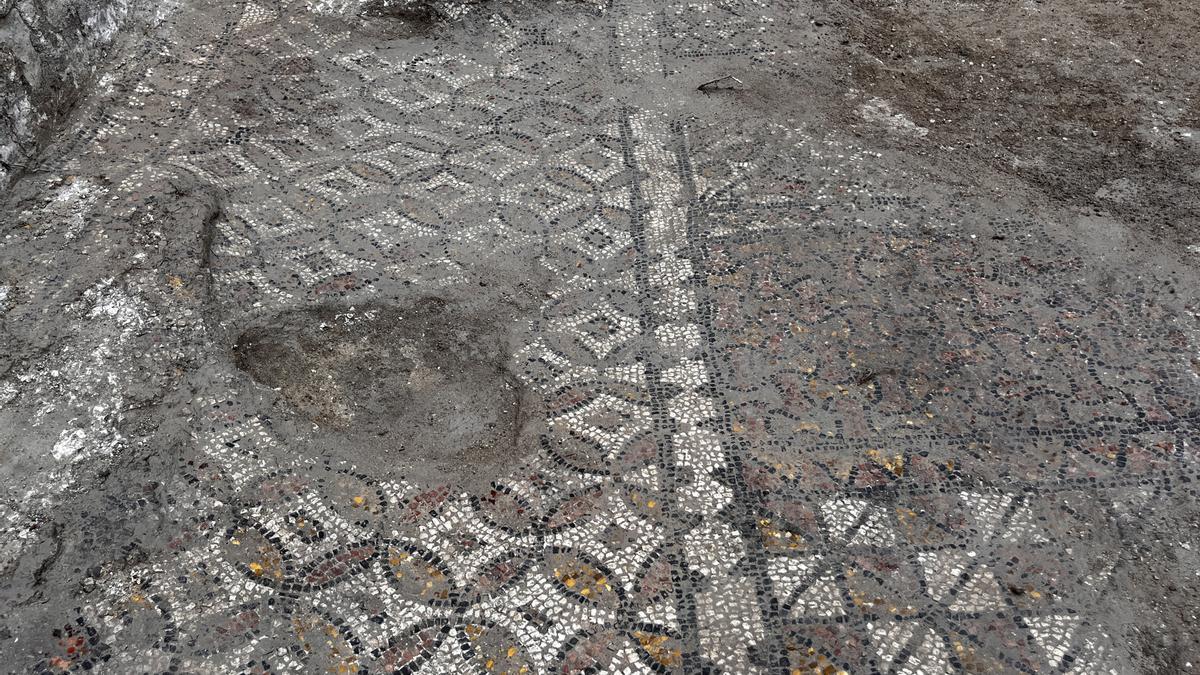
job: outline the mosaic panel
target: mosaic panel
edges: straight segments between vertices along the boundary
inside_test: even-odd
[[[187,203],[200,227],[187,270],[130,261],[127,277],[91,286],[74,312],[116,326],[117,341],[70,343],[79,365],[64,376],[38,363],[21,374],[64,390],[109,391],[85,424],[56,438],[51,476],[75,488],[75,463],[134,451],[109,410],[129,411],[144,373],[191,372],[167,383],[181,429],[140,435],[172,468],[165,540],[148,539],[143,559],[86,571],[73,607],[35,635],[34,672],[772,673],[1125,672],[1124,628],[1109,624],[1114,560],[1074,552],[1120,547],[1085,504],[1190,481],[1196,385],[1191,338],[1135,279],[1122,281],[1123,298],[1083,282],[1078,252],[1042,234],[1035,218],[990,222],[991,240],[973,238],[974,205],[904,187],[873,153],[837,138],[814,137],[778,121],[708,122],[648,93],[695,59],[765,59],[795,47],[794,26],[770,19],[780,8],[755,2],[660,7],[640,2],[555,9],[535,19],[526,7],[462,6],[455,38],[368,41],[340,6],[249,2],[193,7],[176,21],[176,38],[115,65],[113,87],[90,102],[76,138],[59,148],[65,179],[23,215],[35,230],[68,221],[68,231],[32,245],[42,252],[81,241],[108,256],[132,242],[156,250],[175,245],[155,229]],[[341,402],[334,419],[313,417],[233,362],[227,343],[288,313],[324,307],[328,323],[404,366],[405,386],[443,381],[371,314],[386,305],[402,316],[430,297],[491,318],[486,334],[515,380],[516,441],[490,455],[478,481],[434,481],[388,439],[349,448],[340,430],[368,412],[363,391],[306,379],[315,396]],[[15,542],[32,540],[35,511],[10,499],[4,529]],[[120,380],[93,377],[83,354],[98,354]],[[360,363],[353,339],[325,363]],[[145,147],[142,158],[116,157],[125,147]]]

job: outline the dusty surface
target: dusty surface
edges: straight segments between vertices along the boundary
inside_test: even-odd
[[[521,439],[526,421],[520,412],[527,396],[520,380],[506,369],[510,350],[503,325],[495,325],[496,317],[475,315],[439,298],[424,298],[404,307],[323,307],[274,317],[240,335],[234,347],[234,364],[260,383],[278,390],[288,405],[314,424],[313,454],[358,462],[380,477],[395,473],[434,488],[447,484],[459,487],[472,477],[483,477],[485,487],[497,473],[506,473],[532,453],[528,438]],[[417,476],[423,470],[433,475]]]
[[[831,4],[831,12],[846,29],[853,82],[868,99],[857,111],[869,121],[878,121],[881,113],[892,116],[885,124],[904,118],[896,128],[921,140],[913,146],[940,146],[940,154],[954,163],[963,182],[986,191],[991,174],[977,175],[966,167],[982,165],[1036,187],[1059,205],[1110,214],[1144,232],[1187,245],[1195,242],[1200,213],[1200,102],[1194,83],[1200,82],[1200,57],[1188,46],[1200,28],[1200,17],[1185,3],[1150,1],[1116,3],[1054,2],[886,3],[869,1]]]
[[[175,6],[173,2],[143,3],[126,0],[5,0],[0,6],[0,186],[7,188],[11,181],[36,164],[37,151],[68,119],[76,103],[87,94],[105,60],[127,33],[147,31],[158,25]]]
[[[1198,168],[1196,14],[1183,2],[727,2],[493,3],[228,0],[171,7],[153,33],[127,32],[70,121],[4,195],[0,221],[0,662],[9,672],[275,672],[1184,673],[1200,663],[1196,437],[1200,419]]]

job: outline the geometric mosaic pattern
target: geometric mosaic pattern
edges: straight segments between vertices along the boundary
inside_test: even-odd
[[[163,270],[95,290],[94,318],[130,326],[129,342],[109,345],[123,391],[156,366],[139,360],[135,325],[166,326],[160,348],[202,372],[174,413],[187,420],[173,493],[171,538],[141,562],[88,575],[89,591],[41,632],[27,667],[39,672],[810,673],[1126,673],[1125,628],[1109,623],[1114,560],[1075,554],[1114,545],[1093,505],[1191,480],[1196,388],[1192,337],[1145,294],[1121,303],[1081,282],[1078,253],[1042,234],[1034,218],[987,223],[992,239],[974,239],[972,205],[932,191],[918,193],[868,151],[836,138],[814,138],[784,118],[730,116],[716,95],[669,87],[700,63],[761,64],[797,48],[788,13],[765,1],[663,6],[639,1],[554,8],[533,17],[524,6],[462,6],[461,36],[372,40],[319,5],[285,1],[218,3],[181,9],[169,44],[153,44],[114,66],[113,85],[90,102],[75,135],[56,150],[63,172],[98,177],[26,213],[31,222],[58,219],[69,202],[85,232],[102,218],[132,219],[154,194],[209,195],[208,234],[195,246],[205,264],[189,273]],[[535,308],[520,319],[509,367],[540,402],[536,447],[482,491],[420,483],[403,472],[304,452],[308,429],[278,422],[288,414],[214,347],[240,326],[319,303],[358,309],[401,297],[476,292],[495,276],[538,281]],[[129,440],[99,423],[58,439],[62,465],[123,453]],[[7,533],[28,538],[21,505],[11,508]]]

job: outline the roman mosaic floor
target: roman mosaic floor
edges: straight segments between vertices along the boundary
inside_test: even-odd
[[[801,7],[767,2],[434,5],[447,18],[395,17],[325,0],[221,1],[180,6],[165,35],[134,39],[53,150],[3,238],[5,258],[67,271],[0,280],[0,309],[12,337],[42,348],[0,377],[0,419],[20,461],[0,509],[6,565],[40,565],[45,514],[85,503],[96,529],[68,546],[95,565],[64,570],[13,607],[4,649],[13,672],[350,673],[1124,673],[1133,669],[1124,577],[1139,564],[1122,539],[1148,505],[1196,495],[1197,360],[1186,287],[1168,292],[1150,269],[1098,278],[1088,270],[1086,243],[1059,236],[1033,208],[963,198],[859,138],[815,129],[803,120],[803,62],[823,39]],[[767,103],[795,111],[795,119],[737,107],[762,80],[797,88]],[[93,502],[75,498],[97,474],[111,487]],[[105,530],[104,509],[125,514]],[[1197,536],[1178,533],[1184,556]]]

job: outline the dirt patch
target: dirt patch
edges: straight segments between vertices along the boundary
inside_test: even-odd
[[[366,18],[385,18],[430,23],[438,17],[436,10],[427,2],[414,2],[410,0],[372,0],[362,6],[358,16]]]
[[[436,26],[443,17],[430,3],[410,0],[372,0],[362,5],[356,14],[355,28],[366,35],[387,40],[408,38],[426,35]]]
[[[243,333],[233,349],[236,365],[260,383],[276,389],[289,409],[317,425],[316,441],[322,453],[423,482],[461,484],[489,476],[521,459],[527,402],[520,381],[508,371],[506,329],[493,318],[437,298],[426,298],[406,307],[320,308],[289,312]]]
[[[1130,629],[1132,662],[1137,672],[1158,675],[1192,672],[1200,660],[1200,645],[1197,641],[1196,627],[1200,621],[1196,600],[1200,595],[1200,553],[1195,543],[1200,527],[1200,510],[1197,490],[1181,484],[1174,495],[1128,489],[1111,500],[1097,500],[1111,505],[1122,544],[1114,570],[1113,587],[1120,590],[1119,620]]]
[[[1060,203],[1108,212],[1155,234],[1192,241],[1200,227],[1200,103],[1192,84],[1200,80],[1200,55],[1187,47],[1200,27],[1200,19],[1187,3],[1145,0],[1116,4],[1070,0],[1052,3],[979,0],[949,5],[924,1],[900,3],[851,0],[830,5],[848,31],[852,83],[862,97],[847,113],[851,124],[883,130],[902,143],[956,160],[980,160],[1038,187]]]

